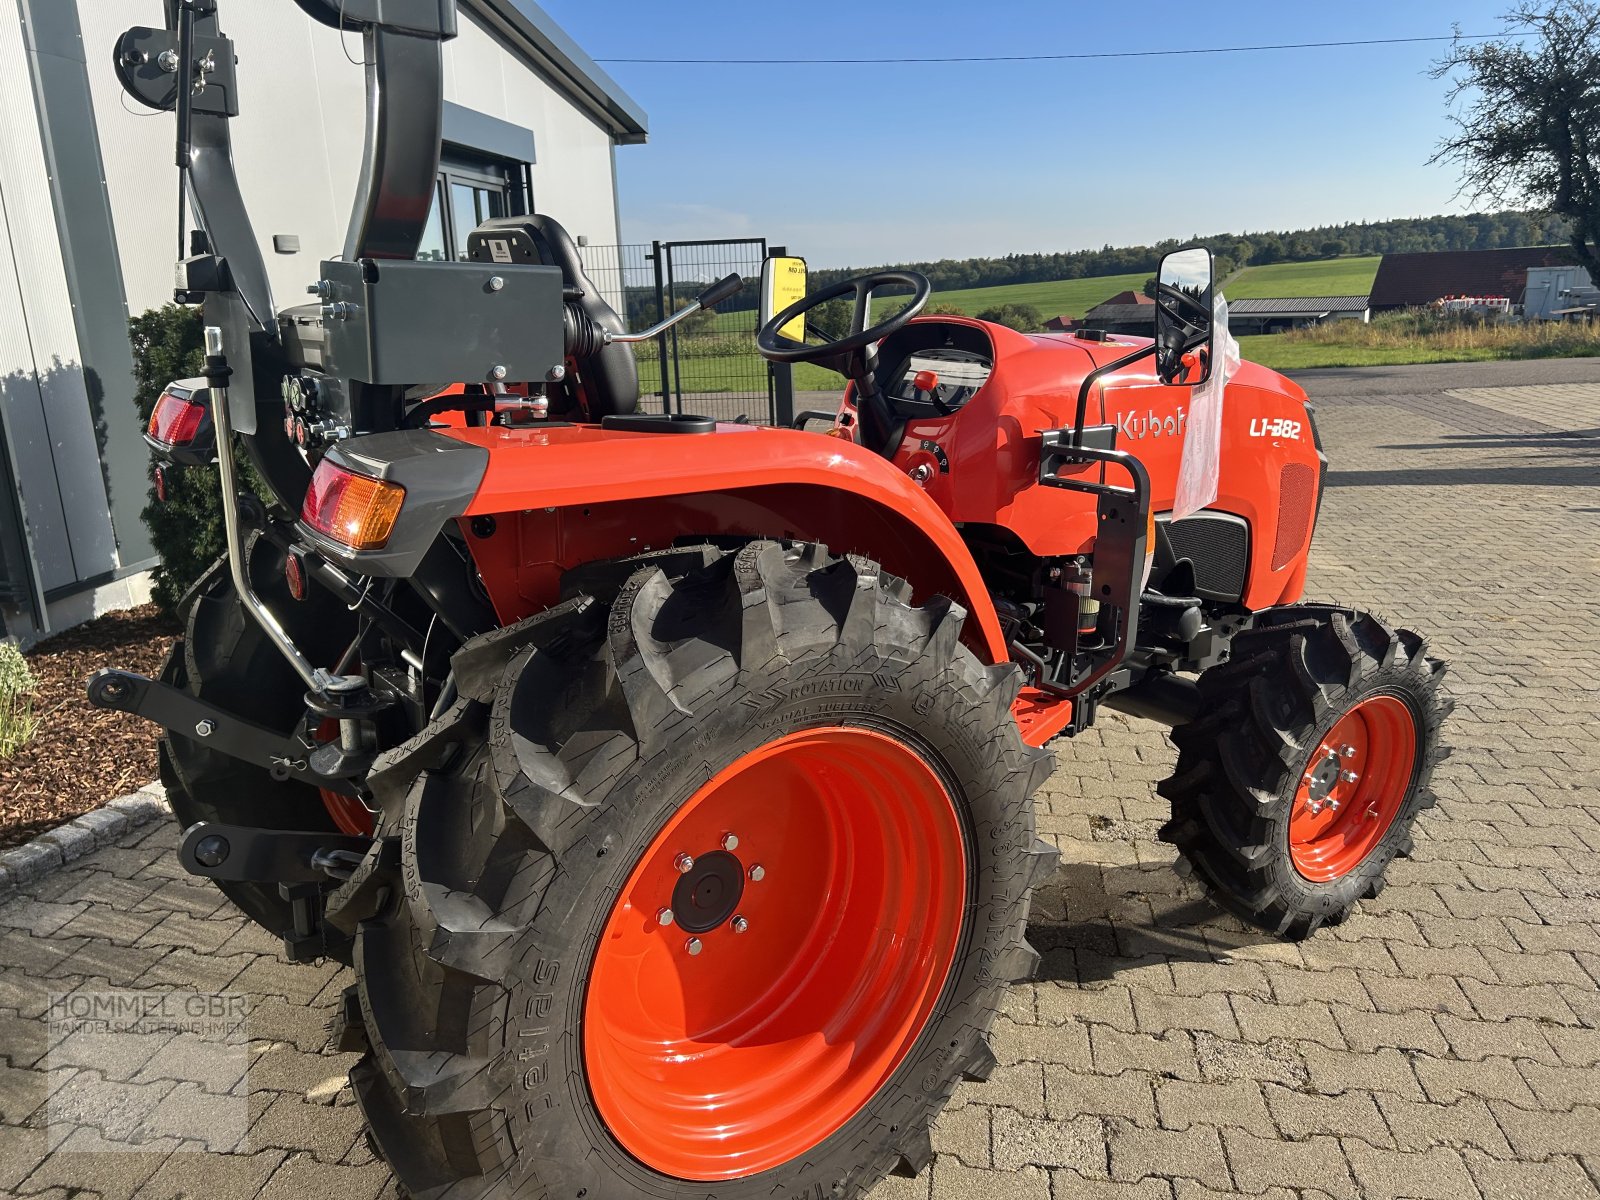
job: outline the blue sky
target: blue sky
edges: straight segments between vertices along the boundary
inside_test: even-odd
[[[763,235],[822,266],[1069,249],[1190,235],[1463,211],[1452,169],[1425,165],[1444,128],[1444,85],[1426,74],[1443,43],[1076,62],[855,66],[710,66],[601,63],[650,114],[650,144],[617,149],[625,240]],[[592,57],[891,57],[1107,51],[1416,36],[1497,31],[1507,0],[1345,0],[1327,4],[1150,0],[1122,5],[1022,0],[808,0],[804,4],[749,1],[543,0],[546,8]]]

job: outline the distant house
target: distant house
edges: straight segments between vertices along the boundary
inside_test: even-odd
[[[1090,309],[1076,327],[1099,329],[1112,333],[1152,335],[1154,330],[1154,301],[1141,293],[1125,290]]]
[[[1228,304],[1230,330],[1236,334],[1276,333],[1334,320],[1351,320],[1368,321],[1370,316],[1369,298],[1365,295],[1349,296],[1300,297],[1292,298],[1258,298],[1231,300]]]
[[[1564,256],[1558,246],[1475,251],[1456,251],[1386,254],[1379,265],[1370,297],[1372,313],[1428,305],[1449,296],[1506,297],[1519,304],[1525,293],[1529,269],[1561,265]]]
[[[1082,320],[1062,314],[1047,319],[1045,326],[1046,330],[1052,332],[1069,332],[1082,326]]]

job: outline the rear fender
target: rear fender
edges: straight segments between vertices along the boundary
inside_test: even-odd
[[[492,427],[444,430],[445,436],[488,449],[488,469],[459,521],[499,618],[508,624],[558,601],[560,574],[585,562],[631,555],[697,537],[757,536],[822,542],[836,553],[860,553],[911,583],[917,603],[941,593],[964,605],[969,615],[962,638],[985,663],[1008,659],[997,615],[975,562],[951,521],[909,478],[878,456],[837,438],[786,430],[722,424],[715,433],[688,435],[640,433],[573,427],[534,430]]]

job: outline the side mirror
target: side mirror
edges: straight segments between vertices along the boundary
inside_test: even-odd
[[[1155,302],[1156,373],[1164,384],[1200,384],[1208,379],[1212,371],[1214,323],[1214,268],[1210,251],[1203,247],[1192,247],[1169,253],[1161,260],[1157,275]]]
[[[768,256],[762,263],[760,317],[757,329],[764,327],[772,317],[806,297],[808,285],[806,260],[798,256]],[[797,316],[779,331],[781,336],[796,342],[805,341],[804,316]]]

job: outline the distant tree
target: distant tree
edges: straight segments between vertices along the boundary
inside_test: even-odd
[[[1043,320],[1037,308],[1029,304],[1006,303],[982,311],[977,314],[978,319],[1004,325],[1022,332],[1032,332],[1042,328]]]
[[[1142,294],[1148,298],[1154,299],[1156,295],[1158,281],[1157,276],[1152,275],[1147,278],[1142,286]]]
[[[1323,257],[1331,258],[1346,254],[1349,250],[1345,241],[1337,239],[1330,239],[1321,243],[1320,250]]]
[[[1433,66],[1434,77],[1450,79],[1447,117],[1455,128],[1429,162],[1454,162],[1462,171],[1461,192],[1472,196],[1516,200],[1565,219],[1572,257],[1600,282],[1600,85],[1600,0],[1545,0],[1517,4],[1504,17],[1510,27],[1504,38],[1468,43],[1458,36],[1448,54]]]
[[[922,311],[922,315],[966,315],[965,311],[956,304],[945,301],[930,301]]]

